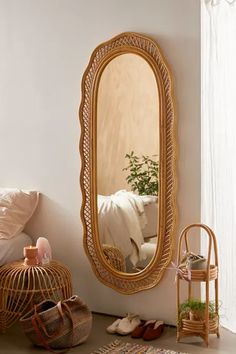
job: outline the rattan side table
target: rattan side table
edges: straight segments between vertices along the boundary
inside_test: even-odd
[[[0,332],[4,333],[4,332],[35,304],[36,304],[46,299],[52,299],[56,301],[62,300],[72,296],[72,284],[70,271],[61,263],[53,259],[49,264],[45,265],[29,266],[25,265],[23,261],[19,261],[7,264],[0,268]]]

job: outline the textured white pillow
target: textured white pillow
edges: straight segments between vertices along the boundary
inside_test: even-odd
[[[32,240],[26,233],[22,232],[18,234],[13,238],[11,239],[0,239],[0,266],[23,258],[23,251],[24,247],[32,245]]]
[[[38,203],[39,195],[38,191],[29,191],[16,189],[12,189],[0,188],[0,239],[9,239],[14,237],[20,232],[24,229],[26,223],[27,223],[34,212]]]

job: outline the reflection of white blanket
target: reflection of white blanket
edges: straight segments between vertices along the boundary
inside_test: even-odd
[[[103,244],[109,244],[118,247],[126,259],[128,256],[134,267],[138,261],[144,259],[144,257],[141,251],[141,246],[144,242],[142,230],[147,223],[147,221],[144,210],[144,202],[141,197],[133,193],[122,190],[115,193],[115,194],[108,196],[104,196],[98,195],[98,214],[99,232],[100,242]]]

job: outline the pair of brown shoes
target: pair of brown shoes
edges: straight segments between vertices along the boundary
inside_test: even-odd
[[[150,320],[148,321],[144,321],[135,328],[131,335],[132,338],[142,338],[147,341],[157,339],[162,333],[164,329],[164,321]]]

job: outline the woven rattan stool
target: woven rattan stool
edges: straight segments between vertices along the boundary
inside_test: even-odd
[[[71,275],[69,270],[64,265],[57,261],[53,260],[49,264],[41,266],[30,266],[24,265],[23,261],[19,261],[7,264],[0,268],[0,332],[4,332],[25,313],[31,309],[33,305],[38,303],[45,299],[52,299],[56,301],[62,300],[72,296],[72,290]]]
[[[117,270],[122,271],[120,272],[125,272],[126,270],[125,260],[123,255],[120,250],[116,247],[110,245],[104,244],[102,245],[103,251],[103,252],[108,263]]]

